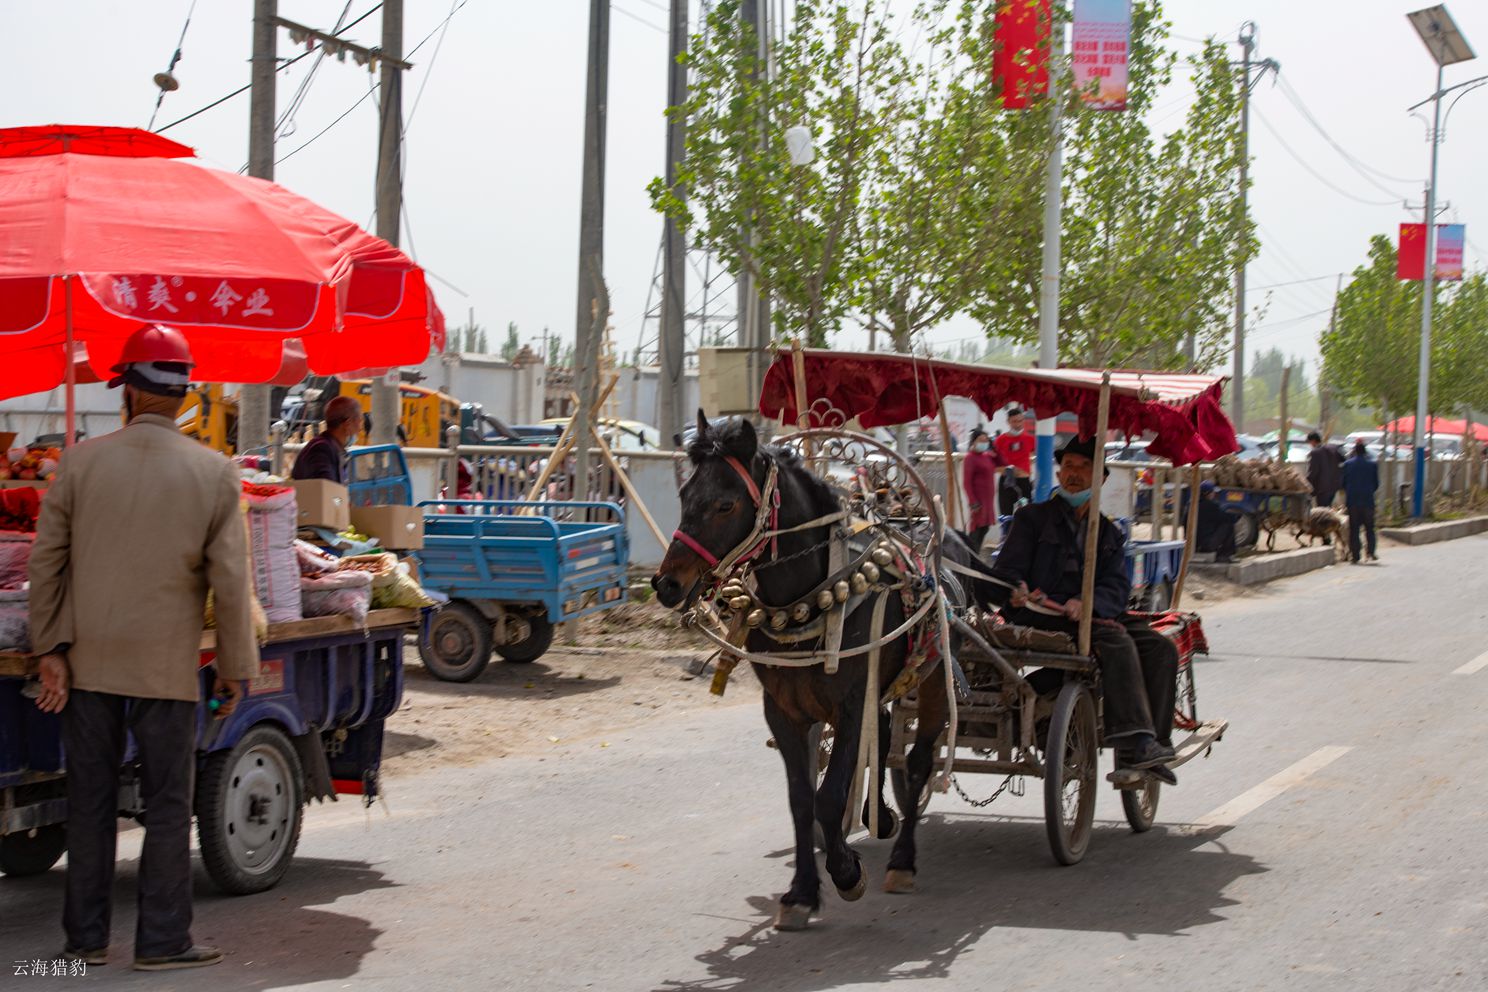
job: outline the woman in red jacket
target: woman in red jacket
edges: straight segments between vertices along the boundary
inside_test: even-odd
[[[1004,463],[1001,457],[992,449],[988,435],[982,429],[973,429],[970,438],[970,448],[963,463],[963,483],[966,497],[970,510],[969,533],[972,549],[978,553],[989,529],[997,519],[999,475]]]

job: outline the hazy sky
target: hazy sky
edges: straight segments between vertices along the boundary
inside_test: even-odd
[[[442,36],[436,30],[452,9],[451,0],[406,0],[406,50],[422,42],[405,88],[407,225],[404,246],[440,279],[433,284],[452,325],[463,322],[469,307],[497,340],[510,320],[524,335],[573,334],[587,8],[585,0],[465,0]],[[1405,108],[1431,94],[1434,65],[1403,15],[1422,0],[1169,0],[1167,12],[1184,51],[1210,33],[1232,40],[1243,18],[1257,23],[1258,54],[1280,60],[1283,78],[1336,143],[1374,172],[1375,186],[1333,149],[1270,78],[1256,89],[1253,119],[1254,209],[1264,248],[1250,270],[1251,306],[1270,303],[1250,341],[1312,358],[1332,297],[1335,273],[1351,271],[1363,259],[1369,236],[1411,219],[1401,201],[1419,202],[1429,159],[1424,127]],[[46,3],[6,0],[0,19],[12,41],[0,71],[6,125],[58,122],[145,126],[156,100],[152,74],[166,68],[190,0],[69,0]],[[665,0],[614,0],[610,90],[607,257],[619,347],[630,352],[639,336],[661,229],[644,187],[662,169],[666,58]],[[366,225],[372,220],[376,150],[376,98],[368,98],[302,151],[296,150],[364,97],[374,80],[363,68],[326,59],[280,145],[276,181]],[[252,0],[198,0],[177,71],[182,89],[167,96],[157,124],[170,123],[248,82]],[[1441,166],[1441,194],[1452,206],[1446,218],[1468,224],[1468,264],[1480,267],[1488,241],[1488,92],[1465,95],[1448,122]],[[247,161],[247,93],[165,133],[195,148],[208,165],[235,170]],[[342,13],[345,0],[280,0],[280,16],[329,30]],[[1470,42],[1488,57],[1488,3],[1458,0],[1449,5]],[[1178,86],[1159,100],[1153,120],[1170,128],[1181,120],[1185,96]],[[280,73],[278,106],[286,109],[316,56]],[[1447,85],[1488,73],[1486,57],[1448,69]],[[346,35],[368,46],[380,41],[379,15],[373,14]],[[975,324],[958,320],[933,335],[945,342],[978,333]],[[374,0],[352,0],[348,22],[372,8]],[[298,54],[281,30],[280,56]]]

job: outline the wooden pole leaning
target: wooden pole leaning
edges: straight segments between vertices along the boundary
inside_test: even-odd
[[[1197,462],[1192,465],[1189,484],[1189,504],[1185,532],[1185,545],[1178,577],[1170,605],[1173,610],[1179,609],[1196,544],[1197,523],[1201,481],[1201,466]]]
[[[791,345],[794,387],[797,413],[796,424],[798,430],[803,432],[810,429],[809,406],[805,372],[804,354],[798,338],[793,340]],[[814,454],[813,447],[808,441],[804,446],[803,455],[808,463],[812,462]]]
[[[602,456],[616,477],[654,535],[664,554],[670,543],[670,539],[664,536],[660,528],[650,513],[644,502],[603,437],[591,427],[591,435]]]
[[[542,472],[527,493],[525,501],[534,501],[545,487],[553,474],[568,456],[576,445],[578,436],[574,429],[578,418],[577,407],[578,396],[570,394],[575,403],[576,411],[565,427]],[[605,402],[618,382],[618,376],[612,376],[609,382],[601,392],[596,405],[596,409]]]
[[[1081,594],[1081,610],[1078,633],[1078,653],[1083,656],[1090,656],[1093,624],[1093,599],[1099,550],[1099,529],[1101,517],[1101,499],[1105,462],[1105,444],[1108,428],[1111,388],[1110,375],[1107,371],[1102,377],[1096,428],[1091,484],[1091,496],[1087,504],[1087,525]]]
[[[953,528],[957,527],[960,503],[959,488],[953,451],[953,446],[943,396],[940,402],[938,414],[940,432],[945,460],[947,477],[946,494],[946,524]],[[972,549],[979,552],[980,549]]]

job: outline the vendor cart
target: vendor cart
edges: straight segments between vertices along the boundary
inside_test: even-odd
[[[288,869],[300,836],[304,806],[310,800],[336,799],[337,794],[361,795],[368,804],[378,795],[385,720],[399,707],[403,687],[403,636],[418,626],[419,610],[388,609],[369,612],[365,629],[346,616],[322,617],[271,625],[261,652],[261,671],[231,716],[214,719],[206,705],[199,705],[195,804],[200,848],[206,870],[221,890],[234,894],[256,893],[274,887]],[[34,658],[0,652],[0,871],[16,877],[50,870],[65,850],[66,782],[60,716],[42,713],[32,701]],[[130,740],[120,777],[119,814],[138,819],[145,812],[140,795],[134,744]],[[215,631],[205,631],[201,643],[201,697],[209,698],[214,680]]]

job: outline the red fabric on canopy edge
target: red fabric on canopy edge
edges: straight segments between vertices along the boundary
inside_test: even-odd
[[[154,133],[134,128],[97,125],[52,125],[7,128],[0,131],[0,158],[32,157],[67,153],[119,157],[182,158],[196,155],[193,149]]]
[[[1009,369],[879,353],[847,353],[810,349],[803,351],[807,397],[812,404],[822,400],[867,427],[901,424],[937,414],[942,396],[970,397],[989,418],[1013,402],[1051,416],[1066,411],[1078,415],[1082,436],[1094,434],[1098,411],[1101,373],[1088,370]],[[1114,372],[1108,426],[1131,436],[1153,434],[1149,451],[1178,465],[1211,460],[1238,450],[1234,429],[1220,404],[1225,378],[1138,372]],[[760,414],[796,423],[793,356],[782,351],[767,371],[759,403]]]

